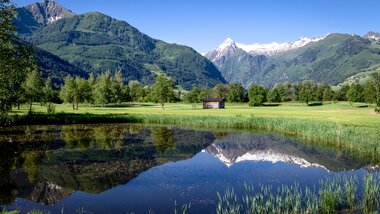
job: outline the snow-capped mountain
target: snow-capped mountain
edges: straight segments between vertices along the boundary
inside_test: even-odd
[[[284,52],[291,50],[300,48],[312,42],[317,42],[325,38],[327,36],[322,36],[324,37],[316,38],[309,38],[305,37],[293,42],[289,42],[281,43],[274,42],[267,44],[262,44],[256,43],[251,45],[247,45],[239,43],[236,43],[237,47],[254,56],[258,55],[262,55],[271,56]]]
[[[259,84],[271,88],[280,83],[291,82],[289,83],[300,82],[309,79],[318,82],[326,82],[331,85],[336,85],[342,82],[348,77],[359,73],[363,70],[367,69],[379,64],[380,58],[376,50],[380,48],[380,33],[370,32],[363,37],[353,34],[332,33],[318,38],[302,38],[293,42],[261,44],[256,43],[251,45],[242,44],[229,39],[222,43],[219,47],[205,55],[205,56],[216,65],[221,72],[224,78],[229,82],[241,83],[247,89],[253,84]],[[367,57],[356,57],[362,54]],[[352,51],[347,52],[348,46]],[[374,60],[368,61],[369,57]],[[368,42],[368,39],[374,42]]]
[[[305,37],[293,42],[289,42],[281,43],[274,42],[266,44],[262,44],[256,43],[249,45],[244,44],[236,42],[230,38],[228,38],[222,43],[214,50],[205,54],[205,56],[213,61],[218,61],[222,58],[227,58],[236,53],[238,48],[253,56],[262,55],[271,56],[288,51],[300,48],[308,44],[313,42],[317,42],[325,38],[327,35],[322,37],[316,38],[309,38]]]
[[[380,33],[371,31],[369,32],[363,36],[365,38],[376,41],[376,42],[380,42]]]
[[[214,63],[216,66],[220,66],[224,64],[225,60],[229,58],[237,53],[239,49],[236,44],[231,38],[228,38],[213,51],[206,53],[204,56]]]

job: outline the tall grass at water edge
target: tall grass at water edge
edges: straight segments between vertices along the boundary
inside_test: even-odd
[[[218,201],[216,213],[221,214],[235,214],[240,213],[253,214],[276,213],[376,213],[380,212],[380,178],[379,174],[366,174],[361,184],[359,184],[358,179],[354,176],[336,177],[332,179],[324,179],[320,181],[319,190],[307,188],[303,189],[297,184],[289,186],[282,186],[275,190],[270,186],[262,184],[257,192],[252,186],[245,185],[245,194],[238,196],[233,189],[228,189],[222,194],[218,194]]]

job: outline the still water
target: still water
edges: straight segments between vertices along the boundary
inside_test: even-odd
[[[95,125],[39,126],[12,127],[0,132],[0,201],[8,211],[18,209],[22,213],[35,209],[52,213],[173,213],[175,208],[191,202],[191,213],[215,213],[217,201],[217,192],[223,193],[227,188],[232,188],[238,193],[243,191],[244,183],[257,187],[262,183],[276,187],[285,184],[291,185],[297,182],[302,186],[315,187],[320,179],[344,174],[355,175],[361,178],[365,172],[378,170],[376,163],[335,150],[310,146],[301,142],[296,139],[270,133],[224,130],[195,130],[162,126],[149,126],[125,124]]]

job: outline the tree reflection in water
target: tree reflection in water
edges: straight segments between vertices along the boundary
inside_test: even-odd
[[[155,127],[150,131],[152,131],[151,134],[152,141],[156,148],[158,152],[162,154],[166,151],[174,148],[174,134],[173,130],[169,129],[166,127]]]
[[[148,127],[140,125],[111,124],[109,125],[81,125],[59,126],[36,126],[12,127],[2,132],[0,136],[0,204],[8,204],[14,202],[17,197],[45,204],[54,204],[76,191],[82,191],[90,193],[99,193],[118,185],[127,183],[141,173],[155,166],[169,162],[190,158],[212,143],[214,138],[212,133],[163,127]]]

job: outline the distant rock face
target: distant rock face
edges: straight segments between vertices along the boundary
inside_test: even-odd
[[[369,32],[368,33],[364,35],[364,38],[372,40],[378,42],[380,42],[380,33],[371,31]]]
[[[293,42],[289,42],[281,43],[274,42],[267,44],[263,44],[255,43],[251,45],[248,45],[236,42],[230,38],[228,38],[214,50],[209,52],[204,55],[213,61],[218,61],[224,58],[228,58],[232,56],[239,51],[238,49],[242,50],[249,54],[253,56],[262,55],[268,56],[272,56],[288,51],[300,48],[305,46],[310,43],[319,41],[325,38],[325,36],[318,38],[309,38],[303,37],[298,40]]]
[[[40,24],[45,25],[59,20],[63,18],[69,17],[75,15],[73,12],[58,4],[56,1],[52,0],[42,0],[44,1],[38,3],[29,5],[24,8],[29,11],[37,21]]]
[[[269,88],[273,88],[276,84],[288,82],[292,83],[301,82],[309,79],[319,83],[326,82],[331,85],[336,85],[343,82],[347,78],[362,72],[374,66],[380,65],[380,33],[370,32],[363,37],[356,35],[333,33],[317,38],[302,38],[294,42],[261,44],[256,43],[251,45],[247,45],[235,42],[230,38],[225,41],[214,50],[209,52],[205,56],[214,63],[227,81],[240,83],[247,89],[253,84],[259,84]]]
[[[217,67],[222,67],[224,64],[226,59],[227,59],[235,55],[239,50],[235,43],[232,39],[228,38],[216,49],[213,51],[209,52],[205,54],[206,58],[210,59]]]

